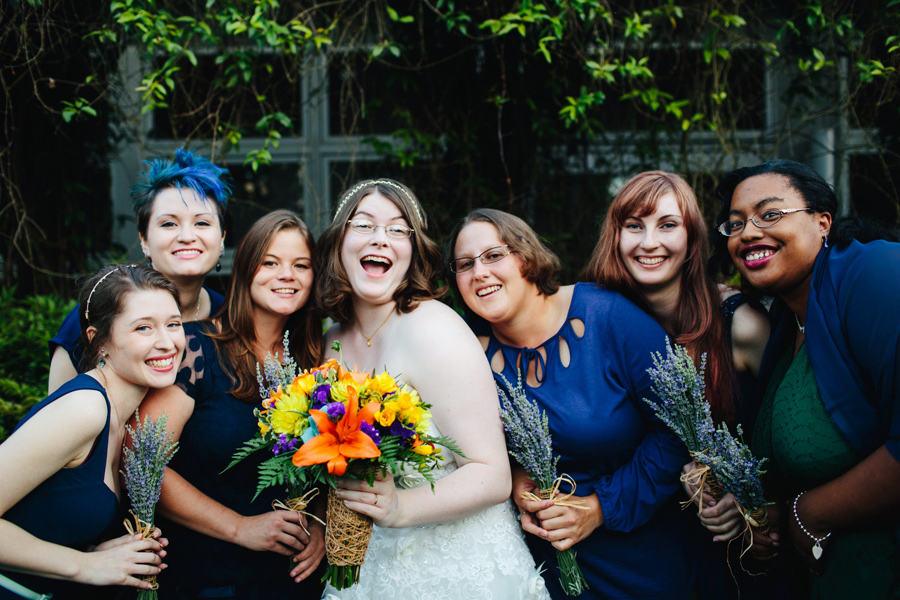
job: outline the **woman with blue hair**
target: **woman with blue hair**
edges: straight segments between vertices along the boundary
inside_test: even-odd
[[[218,312],[224,300],[221,295],[203,285],[204,278],[213,268],[220,269],[219,259],[224,250],[224,216],[231,190],[227,177],[227,169],[217,166],[193,151],[180,149],[175,152],[174,161],[159,159],[145,162],[150,168],[143,173],[143,180],[132,187],[132,198],[142,249],[151,266],[177,286],[184,322],[197,321],[211,317]],[[48,388],[50,392],[85,370],[78,341],[80,312],[77,306],[66,318],[56,336],[49,341],[51,365]]]

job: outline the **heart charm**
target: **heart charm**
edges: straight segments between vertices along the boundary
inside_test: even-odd
[[[818,542],[816,542],[816,544],[811,548],[813,556],[817,561],[821,558],[823,551],[822,547],[820,546]]]

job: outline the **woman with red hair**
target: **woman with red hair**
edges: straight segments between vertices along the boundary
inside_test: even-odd
[[[586,274],[588,279],[626,296],[658,321],[675,342],[685,346],[698,363],[702,354],[706,353],[706,394],[715,423],[741,424],[748,435],[755,419],[757,399],[756,381],[769,332],[768,320],[764,311],[734,289],[717,284],[707,269],[709,258],[708,231],[693,190],[680,175],[662,171],[648,171],[636,175],[625,184],[611,203]],[[744,528],[732,496],[728,494],[718,502],[705,495],[700,520],[717,542],[729,540]]]

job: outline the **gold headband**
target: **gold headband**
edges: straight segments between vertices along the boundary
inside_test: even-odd
[[[85,311],[85,318],[89,325],[90,322],[89,317],[89,308],[90,304],[93,294],[99,285],[110,275],[120,269],[116,267],[103,276],[93,287],[90,293],[86,304]]]
[[[389,186],[400,190],[408,199],[412,204],[419,222],[424,225],[423,219],[416,203],[408,191],[397,183],[393,181],[381,179],[379,180],[370,180],[362,182],[352,189],[344,196],[335,213],[334,218],[336,218],[347,201],[351,197],[360,190],[367,186],[380,184]]]

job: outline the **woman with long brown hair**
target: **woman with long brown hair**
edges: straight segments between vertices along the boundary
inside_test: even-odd
[[[708,270],[709,256],[708,230],[692,189],[680,175],[662,171],[648,171],[636,175],[625,184],[611,203],[586,274],[588,279],[625,295],[659,322],[674,342],[685,346],[698,364],[702,355],[706,356],[706,395],[714,421],[732,426],[740,423],[746,436],[751,434],[758,405],[756,381],[769,331],[767,318],[762,308],[734,289],[716,283]],[[695,495],[693,486],[685,485],[686,492],[703,505],[700,520],[715,542],[728,541],[743,529],[744,523],[730,493],[717,502],[708,495]],[[734,587],[724,569],[724,558],[702,538],[698,542],[709,554],[700,564],[700,597],[717,597],[733,592]],[[695,464],[689,463],[683,470],[690,473]]]
[[[733,289],[718,285],[708,272],[709,254],[708,231],[693,191],[684,179],[677,174],[660,171],[648,171],[635,176],[625,184],[609,206],[599,239],[585,274],[588,279],[623,294],[654,317],[677,343],[685,346],[697,360],[704,352],[707,356],[707,396],[715,421],[733,423],[736,417],[735,394],[735,374],[745,372],[756,376],[769,330],[764,314],[743,302],[728,311],[734,315],[731,332],[722,316],[722,304],[730,298],[744,299]]]
[[[263,492],[253,501],[258,465],[265,457],[255,455],[223,473],[235,450],[256,434],[257,422],[253,412],[260,399],[255,366],[264,363],[268,354],[282,359],[289,351],[300,368],[310,368],[320,361],[322,350],[321,322],[308,299],[313,286],[313,254],[315,246],[311,232],[295,213],[281,209],[259,219],[247,233],[237,248],[228,300],[215,320],[186,327],[187,349],[183,367],[174,386],[148,397],[147,411],[152,415],[169,413],[169,427],[179,439],[180,448],[166,473],[158,510],[177,550],[169,554],[170,568],[161,581],[160,596],[180,598],[317,598],[321,587],[311,576],[324,554],[323,530],[316,522],[307,523],[308,536],[297,512],[271,509],[273,501],[284,496],[284,491],[274,488]],[[282,342],[286,330],[290,331],[290,348],[285,348]],[[289,571],[283,556],[290,556],[297,564]]]

